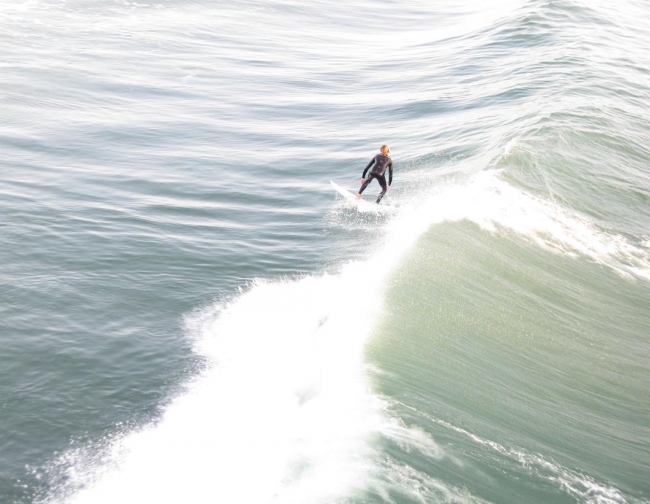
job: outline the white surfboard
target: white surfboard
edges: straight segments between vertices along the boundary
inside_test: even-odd
[[[362,199],[358,200],[356,198],[356,194],[349,191],[340,186],[331,180],[330,181],[332,187],[348,201],[353,204],[356,205],[359,210],[363,212],[369,211],[373,212],[377,212],[382,210],[381,206],[374,203],[375,202],[371,203]]]
[[[330,182],[333,188],[340,194],[349,201],[356,202],[356,195],[348,191],[337,184],[331,180],[330,181]]]

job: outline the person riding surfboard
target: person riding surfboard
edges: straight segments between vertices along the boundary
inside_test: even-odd
[[[373,157],[369,163],[365,168],[362,175],[361,184],[362,184],[356,196],[356,199],[361,199],[361,195],[373,179],[376,179],[382,187],[382,191],[378,196],[376,202],[378,205],[392,184],[393,170],[392,160],[389,155],[390,149],[388,145],[382,145],[380,149],[380,153]],[[389,179],[387,185],[385,174],[387,168],[389,172]],[[366,180],[366,174],[372,166],[369,177]]]

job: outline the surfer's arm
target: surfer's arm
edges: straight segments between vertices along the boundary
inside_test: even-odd
[[[377,159],[374,156],[365,168],[362,175],[362,180],[365,179],[366,175],[368,171],[375,161]]]
[[[392,185],[393,173],[393,167],[392,162],[391,162],[388,167],[389,171],[389,177],[388,186]]]

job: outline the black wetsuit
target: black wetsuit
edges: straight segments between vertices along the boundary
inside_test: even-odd
[[[363,192],[373,179],[377,179],[382,188],[382,192],[378,196],[376,203],[379,203],[387,191],[387,187],[385,175],[386,168],[389,170],[389,178],[388,185],[392,185],[393,170],[392,159],[388,156],[381,154],[377,154],[369,163],[363,171],[362,179],[366,179],[366,174],[372,165],[372,169],[370,175],[362,185],[359,191],[359,195]]]

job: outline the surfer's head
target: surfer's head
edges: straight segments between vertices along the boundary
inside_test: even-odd
[[[387,145],[385,144],[381,146],[380,149],[381,154],[385,155],[389,155],[390,153],[390,147]]]

